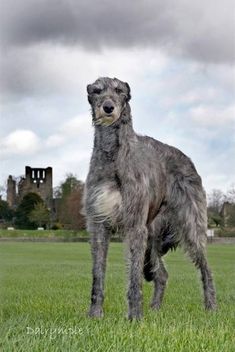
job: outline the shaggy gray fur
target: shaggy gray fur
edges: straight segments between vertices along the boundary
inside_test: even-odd
[[[93,261],[93,280],[89,316],[98,317],[103,316],[104,284],[107,251],[111,232],[115,228],[122,232],[127,243],[128,253],[128,272],[129,276],[128,293],[128,319],[139,319],[142,315],[142,283],[143,273],[147,281],[154,281],[154,292],[151,306],[156,309],[160,308],[168,276],[161,257],[169,250],[181,245],[201,272],[204,294],[205,309],[214,309],[216,305],[215,292],[212,278],[205,255],[207,220],[205,192],[202,187],[201,179],[190,159],[177,149],[146,136],[137,135],[133,129],[129,102],[130,98],[130,90],[129,85],[115,78],[100,78],[87,87],[89,104],[91,103],[93,123],[95,127],[94,145],[85,190],[85,208],[87,220],[87,228],[91,235],[91,245]]]

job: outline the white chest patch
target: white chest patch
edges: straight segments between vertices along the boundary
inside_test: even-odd
[[[97,221],[102,221],[106,220],[115,221],[119,213],[122,201],[121,195],[119,191],[117,190],[113,190],[110,186],[109,184],[104,184],[104,185],[97,187],[93,195],[94,203],[94,208],[95,212],[94,216]]]

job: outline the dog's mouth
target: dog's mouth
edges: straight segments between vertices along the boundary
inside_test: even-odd
[[[106,113],[96,118],[94,122],[96,126],[97,125],[101,125],[108,126],[115,122],[117,119],[116,120],[116,115],[112,113]]]
[[[113,115],[111,114],[107,114],[103,116],[102,116],[97,119],[96,118],[95,124],[98,125],[103,125],[107,126],[111,125],[114,121],[115,120]]]
[[[99,107],[93,112],[95,112],[93,120],[93,124],[95,125],[110,126],[118,120],[120,116],[120,112],[118,108],[116,107],[111,111],[106,111],[102,108],[104,107]]]

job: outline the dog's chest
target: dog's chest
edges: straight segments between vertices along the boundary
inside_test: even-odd
[[[122,200],[121,194],[119,190],[115,188],[112,184],[106,183],[95,187],[93,191],[91,196],[92,210],[92,215],[94,220],[98,222],[106,221],[106,220],[112,223],[116,222],[119,216],[121,208]]]

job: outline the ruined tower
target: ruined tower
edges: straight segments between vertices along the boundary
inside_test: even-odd
[[[52,186],[52,169],[51,167],[43,168],[32,168],[26,165],[25,170],[25,177],[21,179],[18,185],[18,190],[19,200],[23,200],[21,199],[27,194],[31,192],[39,194],[40,196],[44,201],[48,208],[52,208],[52,199],[53,195]]]
[[[52,207],[53,190],[52,187],[52,167],[42,168],[32,168],[26,165],[25,170],[25,176],[21,178],[19,182],[13,179],[12,175],[9,175],[7,183],[7,201],[10,207],[12,208],[16,207],[26,194],[31,193],[38,193],[45,203],[48,208]]]
[[[16,186],[16,182],[13,178],[12,175],[9,175],[7,182],[7,199],[8,205],[12,208],[16,207],[17,203]]]

